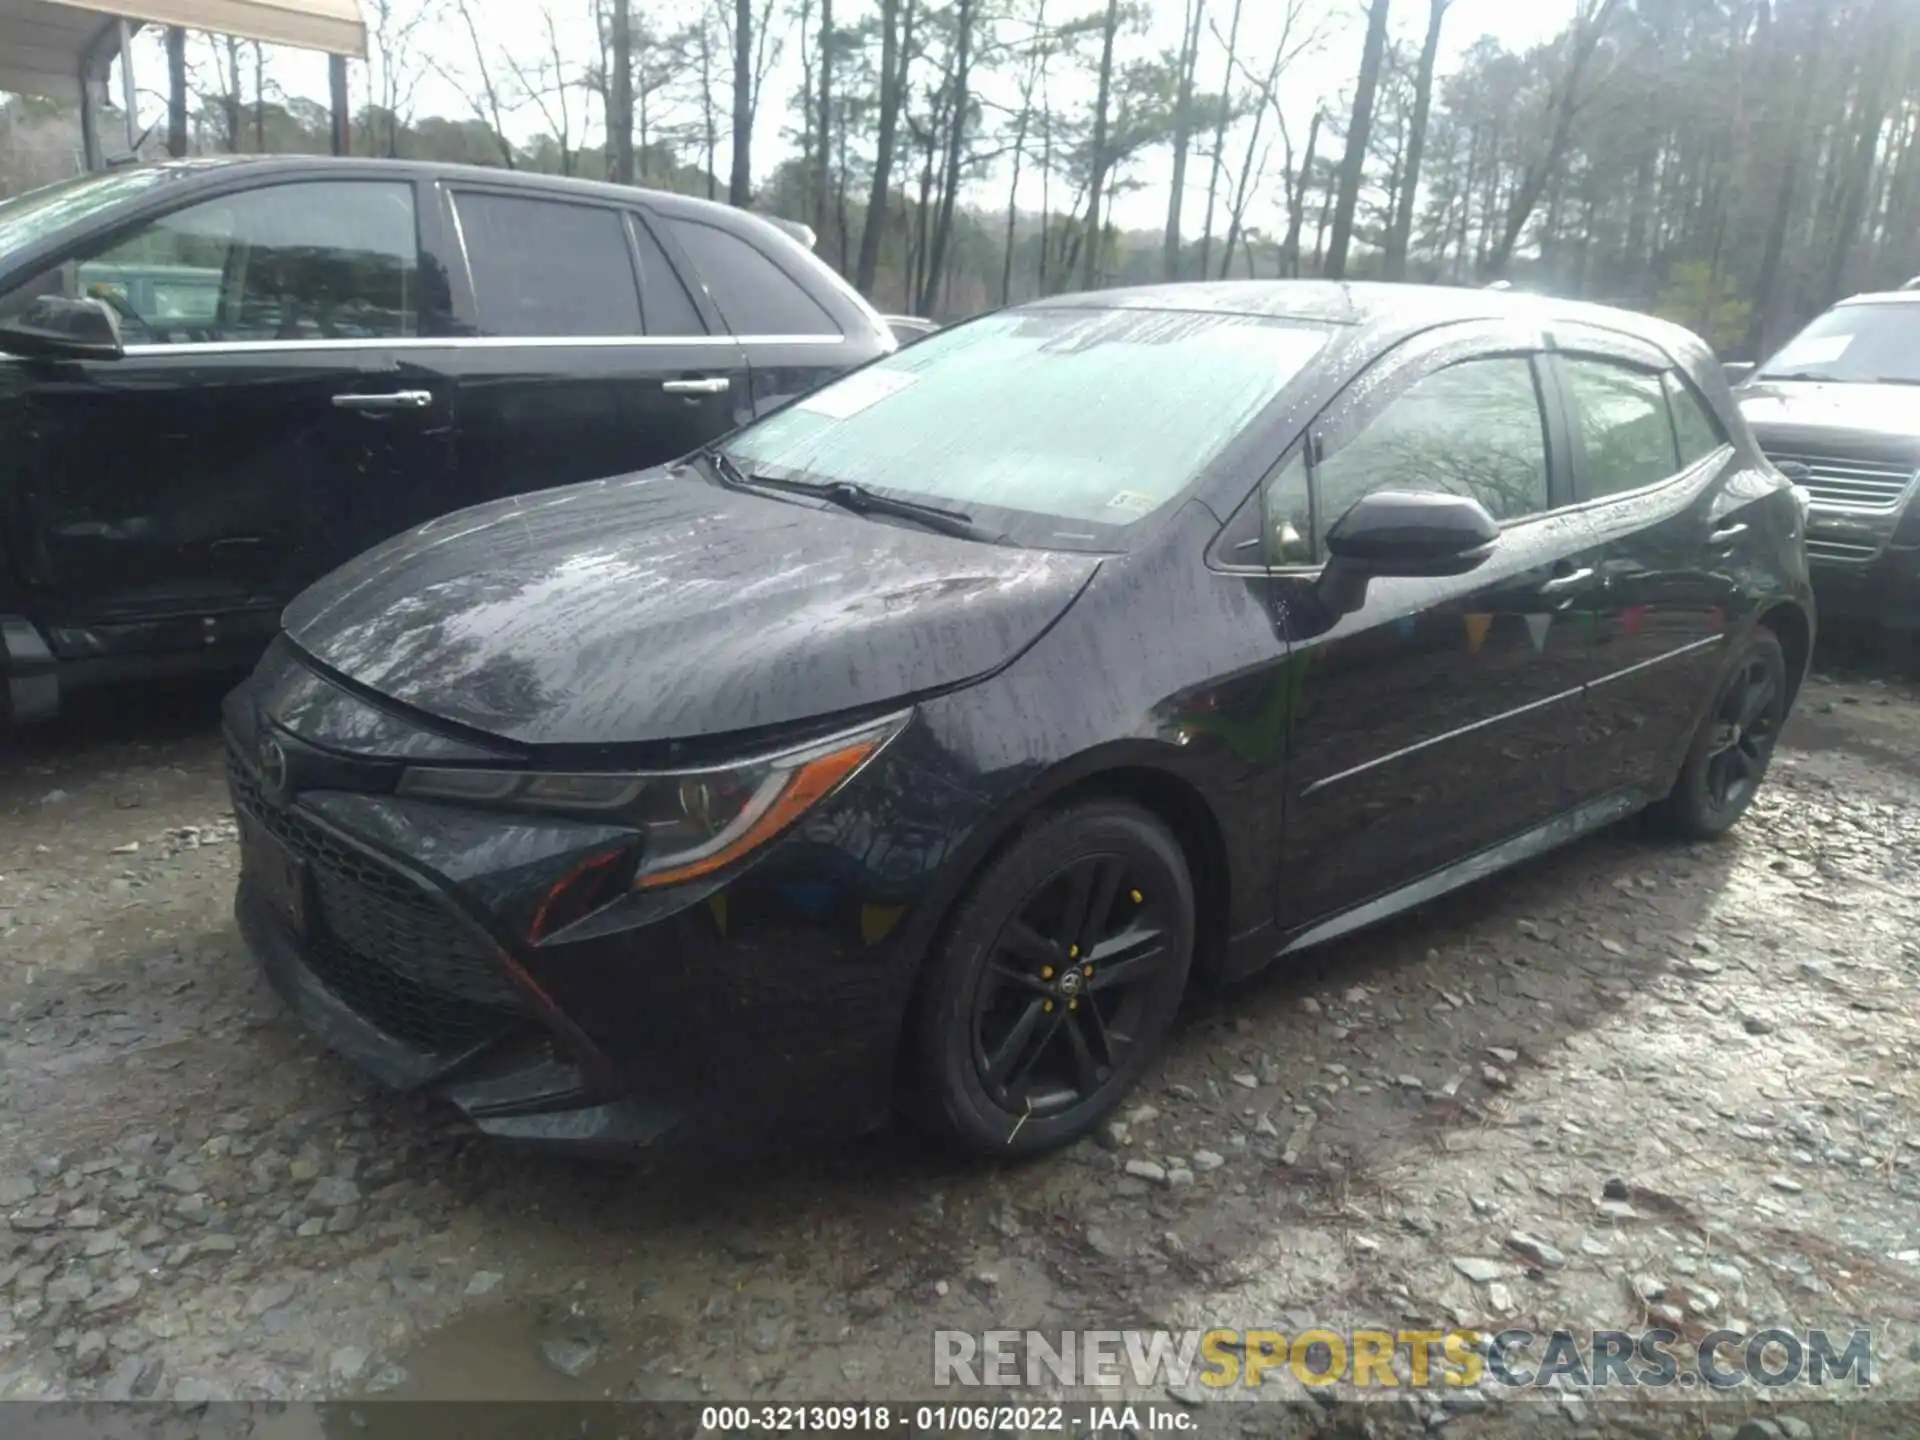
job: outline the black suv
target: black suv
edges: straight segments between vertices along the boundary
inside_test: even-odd
[[[1871,620],[1897,631],[1920,631],[1920,287],[1858,296],[1827,310],[1762,366],[1735,394],[1760,445],[1775,467],[1808,492],[1812,504],[1806,547],[1823,614]]]
[[[475,502],[638,470],[683,455],[818,383],[895,347],[888,326],[847,284],[772,223],[721,205],[657,192],[467,167],[304,156],[168,163],[81,177],[0,203],[0,474],[0,720],[45,719],[73,686],[248,664],[276,631],[281,606],[310,582],[388,535]]]

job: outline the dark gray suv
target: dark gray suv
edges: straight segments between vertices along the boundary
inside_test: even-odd
[[[1812,505],[1806,547],[1823,616],[1846,616],[1878,622],[1892,630],[1920,632],[1920,285],[1899,291],[1860,295],[1834,306],[1805,328],[1734,392],[1767,458],[1810,495]]]

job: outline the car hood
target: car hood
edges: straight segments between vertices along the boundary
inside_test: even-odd
[[[431,715],[530,745],[627,743],[689,738],[758,729],[890,702],[975,679],[1006,664],[1035,641],[1072,601],[1101,563],[1098,557],[993,546],[715,486],[688,470],[674,468],[486,504],[430,523],[367,552],[296,598],[282,620],[290,639],[327,668]]]
[[[1758,381],[1734,391],[1748,424],[1765,447],[1796,453],[1828,453],[1825,446],[1844,454],[1911,457],[1920,465],[1920,389],[1913,386],[1840,383]]]

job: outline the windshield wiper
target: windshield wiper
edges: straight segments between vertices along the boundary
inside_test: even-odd
[[[886,495],[854,482],[842,481],[812,482],[749,473],[722,450],[715,448],[706,452],[724,481],[732,487],[774,491],[816,498],[861,515],[881,515],[911,521],[933,531],[962,538],[991,542],[1002,538],[978,524],[965,512]]]
[[[1879,376],[1874,378],[1873,383],[1891,385],[1920,385],[1920,376]]]
[[[1793,371],[1791,372],[1762,372],[1754,378],[1761,380],[1768,380],[1831,383],[1857,383],[1848,377],[1827,373],[1820,373],[1808,371]]]

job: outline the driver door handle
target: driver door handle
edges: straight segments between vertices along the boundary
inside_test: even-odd
[[[1746,534],[1749,528],[1745,522],[1738,522],[1712,532],[1709,537],[1709,543],[1713,545],[1723,545],[1728,544]]]
[[[404,390],[395,392],[373,393],[352,393],[333,396],[332,404],[335,408],[366,413],[382,413],[423,410],[431,406],[433,399],[432,392],[423,390]]]
[[[1540,584],[1539,591],[1544,596],[1558,596],[1572,593],[1589,588],[1597,572],[1589,566],[1552,577]]]
[[[730,388],[729,376],[710,377],[666,380],[662,387],[664,392],[671,395],[694,396],[707,396],[725,394]]]

